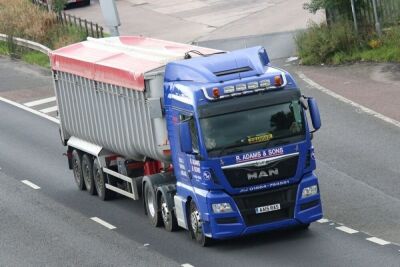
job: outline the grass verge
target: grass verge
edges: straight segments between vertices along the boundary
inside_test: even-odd
[[[305,31],[297,35],[296,42],[298,52],[303,64],[308,65],[323,64],[339,64],[356,62],[360,61],[383,62],[400,62],[400,27],[398,26],[386,29],[382,37],[379,38],[371,32],[363,35],[356,35],[350,22],[343,21],[329,26],[325,24],[313,24]]]
[[[29,49],[18,47],[17,47],[15,52],[12,56],[30,64],[37,65],[49,69],[50,67],[49,57],[41,52],[35,51]],[[0,41],[0,55],[9,56],[12,54],[9,50],[8,46],[6,42]]]

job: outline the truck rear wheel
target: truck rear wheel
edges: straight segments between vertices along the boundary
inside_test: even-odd
[[[114,196],[113,192],[106,188],[105,185],[106,184],[105,175],[101,168],[101,167],[97,159],[95,159],[93,165],[93,170],[94,182],[97,193],[99,198],[104,201],[111,199]]]
[[[190,202],[189,213],[189,230],[192,238],[196,240],[201,246],[205,247],[211,245],[211,244],[213,240],[210,238],[205,236],[204,234],[201,217],[200,211],[198,209],[195,202],[193,200]]]
[[[85,184],[83,178],[81,161],[81,157],[80,152],[76,151],[78,150],[73,150],[72,155],[72,167],[73,171],[74,179],[77,185],[80,190],[85,190]]]
[[[93,169],[93,165],[92,160],[88,154],[84,154],[82,157],[82,164],[81,162],[82,167],[83,181],[84,179],[85,186],[90,195],[95,195],[96,193],[95,185],[94,182]]]
[[[146,212],[150,222],[153,226],[157,227],[161,226],[162,221],[160,212],[158,208],[157,203],[156,195],[153,189],[151,184],[148,182],[146,182],[144,188],[144,197]]]
[[[177,220],[173,210],[172,208],[168,207],[167,201],[165,196],[163,195],[165,194],[161,194],[160,201],[160,206],[162,218],[164,225],[165,229],[170,232],[176,231],[178,228]]]

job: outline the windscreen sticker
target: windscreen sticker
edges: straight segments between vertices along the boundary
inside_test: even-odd
[[[273,135],[270,133],[265,133],[263,134],[262,134],[254,136],[248,136],[247,139],[248,143],[251,144],[257,143],[271,141],[269,140],[273,139]]]

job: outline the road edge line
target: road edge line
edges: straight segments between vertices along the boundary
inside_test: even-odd
[[[388,117],[367,107],[364,106],[344,97],[326,88],[314,81],[309,78],[303,73],[299,71],[296,71],[296,74],[305,82],[316,89],[328,95],[329,95],[342,102],[350,105],[354,107],[359,109],[365,113],[371,115],[388,123],[400,128],[400,122],[394,119]]]
[[[24,110],[34,114],[51,121],[55,123],[60,124],[59,120],[46,114],[42,113],[41,112],[28,107],[16,102],[12,101],[2,97],[0,97],[0,101],[7,103],[13,106]]]

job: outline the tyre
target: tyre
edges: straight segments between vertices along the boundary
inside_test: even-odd
[[[161,194],[160,199],[160,205],[161,215],[164,226],[165,229],[170,232],[176,231],[178,228],[177,220],[175,215],[173,209],[169,208],[167,202],[166,197],[163,195],[165,194]]]
[[[162,225],[161,213],[158,208],[157,202],[156,195],[150,183],[146,182],[144,188],[144,197],[146,212],[150,222],[150,224],[154,226],[154,227],[158,227]]]
[[[90,155],[86,154],[85,153],[82,157],[82,162],[81,160],[83,178],[85,185],[86,188],[90,195],[94,195],[96,194],[96,190],[94,182],[93,169],[93,162]]]
[[[296,229],[301,230],[308,230],[310,225],[310,223],[306,223],[308,224],[301,224],[296,227]]]
[[[112,199],[114,195],[114,192],[106,188],[105,185],[106,184],[105,175],[101,168],[101,167],[97,159],[95,159],[93,165],[93,172],[94,182],[97,194],[100,199],[104,201]]]
[[[72,155],[72,167],[73,171],[74,179],[77,185],[80,190],[85,190],[85,184],[83,178],[81,163],[81,157],[80,152],[76,151],[78,150],[73,150]]]
[[[190,202],[189,209],[189,230],[192,238],[196,240],[201,246],[205,247],[211,245],[213,240],[210,238],[205,236],[204,234],[200,212],[197,207],[195,202],[193,200]]]

